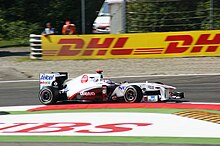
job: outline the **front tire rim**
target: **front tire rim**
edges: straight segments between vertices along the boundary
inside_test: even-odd
[[[130,88],[126,91],[125,96],[125,98],[127,102],[134,102],[135,101],[137,97],[137,93],[134,89]]]

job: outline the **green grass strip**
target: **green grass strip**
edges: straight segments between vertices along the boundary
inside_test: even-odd
[[[198,138],[178,137],[143,137],[119,136],[120,137],[112,136],[0,136],[0,141],[3,142],[87,142],[106,143],[110,143],[108,142],[115,143],[144,143],[171,144],[218,144],[220,143],[220,139],[218,138]]]
[[[27,41],[26,43],[13,40],[0,40],[0,48],[13,47],[19,47],[28,46],[29,44]]]

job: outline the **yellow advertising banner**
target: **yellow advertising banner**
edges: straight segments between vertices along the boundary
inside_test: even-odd
[[[195,31],[173,32],[151,33],[120,34],[88,35],[56,35],[42,36],[43,59],[48,60],[80,59],[99,59],[122,58],[154,58],[177,57],[200,56],[220,56],[220,30],[214,30],[210,31]]]

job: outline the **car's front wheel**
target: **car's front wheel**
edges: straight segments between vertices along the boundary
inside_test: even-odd
[[[127,87],[127,88],[125,92],[124,97],[125,102],[132,103],[136,103],[141,102],[142,98],[143,98],[143,94],[141,88],[135,85],[134,85]]]
[[[39,93],[39,98],[40,102],[46,105],[54,104],[58,101],[59,95],[59,93],[57,89],[52,87],[45,87],[41,89]]]

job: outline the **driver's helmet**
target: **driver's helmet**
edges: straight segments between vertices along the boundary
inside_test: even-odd
[[[96,73],[99,74],[100,74],[100,78],[103,79],[103,73],[102,75],[103,70],[96,70]]]
[[[111,80],[107,79],[103,79],[104,82],[108,84],[114,84],[116,83]]]

